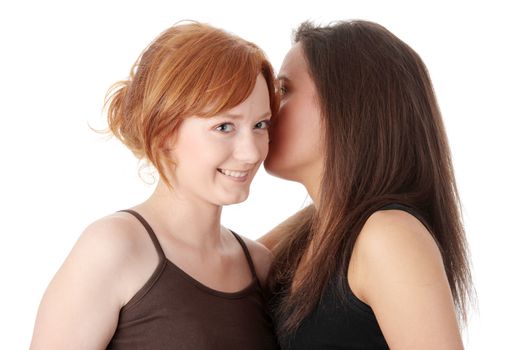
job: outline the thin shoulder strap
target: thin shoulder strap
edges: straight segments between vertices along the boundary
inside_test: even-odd
[[[237,234],[233,231],[229,230],[234,236],[237,239],[241,246],[249,265],[250,270],[254,278],[258,279],[253,261],[250,253],[243,239]]]
[[[140,221],[140,222],[144,227],[148,233],[154,245],[157,252],[161,259],[165,259],[166,258],[161,246],[153,230],[149,224],[139,213],[135,211],[130,209],[125,209],[127,210],[120,210],[120,212],[126,212],[132,215],[137,219]]]

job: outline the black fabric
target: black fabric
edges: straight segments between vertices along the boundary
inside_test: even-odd
[[[329,282],[317,306],[310,315],[305,318],[294,333],[278,338],[282,350],[307,350],[321,349],[325,350],[348,349],[367,349],[374,350],[389,349],[372,309],[356,297],[350,288],[346,274],[343,278],[343,285],[344,295],[336,295],[337,283],[342,279],[335,277]],[[419,214],[413,209],[400,204],[390,204],[381,208],[380,210],[403,210],[413,215],[426,226],[425,222]],[[272,298],[271,304],[275,307],[282,299],[280,295],[286,288],[280,288]],[[279,327],[279,320],[275,326]]]

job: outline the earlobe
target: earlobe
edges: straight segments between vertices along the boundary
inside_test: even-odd
[[[171,145],[166,145],[160,149],[160,151],[162,155],[163,158],[175,161],[175,147],[174,147]]]
[[[172,136],[167,138],[162,144],[159,149],[165,157],[170,158],[175,158],[175,151],[177,147],[177,137],[178,136],[174,135]]]

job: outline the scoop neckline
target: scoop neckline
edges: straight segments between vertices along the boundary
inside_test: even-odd
[[[229,299],[235,299],[243,297],[253,292],[257,284],[257,280],[255,276],[252,276],[252,279],[248,285],[238,291],[232,292],[227,292],[214,289],[204,284],[196,279],[178,266],[173,262],[166,257],[165,256],[165,261],[177,271],[184,278],[189,282],[206,293],[216,296]]]

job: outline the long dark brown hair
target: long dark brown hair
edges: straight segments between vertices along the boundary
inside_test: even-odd
[[[277,317],[281,319],[279,332],[292,332],[317,304],[324,289],[330,281],[335,280],[338,292],[342,295],[345,287],[348,262],[356,240],[366,220],[373,212],[390,203],[398,203],[412,208],[421,215],[440,249],[459,319],[465,321],[472,288],[467,246],[461,216],[459,200],[446,133],[428,73],[424,63],[416,52],[381,25],[365,21],[346,21],[324,26],[316,26],[308,22],[302,23],[295,33],[295,42],[300,43],[309,68],[309,73],[316,86],[325,134],[325,161],[319,200],[316,210],[310,210],[304,221],[294,228],[286,238],[275,247],[275,257],[270,280],[270,288],[283,291],[283,298],[277,306]],[[293,294],[290,287],[298,265],[306,250],[310,251],[305,267],[295,279]]]

